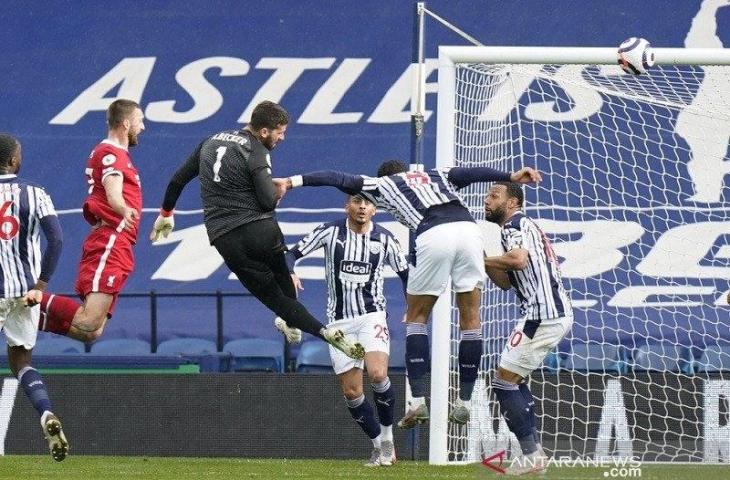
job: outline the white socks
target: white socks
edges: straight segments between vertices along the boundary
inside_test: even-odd
[[[411,401],[410,402],[410,407],[412,408],[416,408],[420,406],[421,405],[426,403],[425,397],[412,397]]]
[[[52,412],[48,410],[47,410],[41,415],[40,422],[42,426],[45,426],[46,418],[50,415],[52,415]]]
[[[393,440],[392,425],[388,426],[385,426],[381,425],[381,433],[380,437],[382,441],[388,441],[392,442]]]

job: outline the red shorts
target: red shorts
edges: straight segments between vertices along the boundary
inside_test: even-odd
[[[91,232],[84,242],[76,285],[76,291],[83,300],[90,293],[99,292],[113,295],[113,300],[108,313],[111,317],[117,301],[117,295],[121,292],[128,277],[134,268],[134,258],[131,241],[125,234],[116,232],[113,228],[103,225]]]

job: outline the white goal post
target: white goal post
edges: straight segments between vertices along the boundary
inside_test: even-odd
[[[553,240],[576,311],[576,328],[554,356],[555,363],[536,373],[530,383],[547,454],[576,457],[623,456],[648,461],[730,462],[730,425],[727,404],[730,392],[730,331],[725,297],[730,273],[730,231],[725,212],[730,211],[730,195],[724,196],[722,178],[730,171],[727,151],[730,130],[730,49],[654,48],[656,65],[643,76],[626,75],[617,64],[617,48],[440,46],[439,50],[436,166],[488,166],[510,170],[523,165],[539,168],[547,179],[538,188],[526,187],[526,210]],[[487,282],[481,309],[485,347],[468,427],[449,426],[447,416],[458,386],[458,319],[450,292],[441,297],[433,310],[429,463],[475,462],[501,449],[520,448],[510,437],[490,394],[489,379],[505,340],[518,318],[514,297]],[[463,197],[476,219],[483,220],[482,201],[486,189],[484,185],[464,188]],[[494,241],[495,229],[486,234]]]

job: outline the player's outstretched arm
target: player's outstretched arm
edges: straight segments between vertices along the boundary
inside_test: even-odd
[[[524,167],[519,170],[515,172],[510,175],[510,179],[512,182],[525,184],[530,183],[538,183],[542,181],[542,177],[539,171],[530,167]]]
[[[477,182],[506,181],[510,181],[510,173],[487,167],[455,167],[447,169],[447,180],[459,189]],[[442,175],[445,170],[437,169]]]
[[[337,188],[347,194],[353,195],[359,193],[363,190],[364,182],[364,177],[360,175],[354,175],[332,170],[326,170],[307,173],[306,174],[293,176],[286,179],[274,179],[274,184],[287,189],[295,188],[303,186],[332,186]]]
[[[460,189],[477,182],[506,181],[510,181],[518,183],[536,183],[542,180],[541,174],[536,170],[530,167],[525,167],[513,173],[505,172],[488,167],[453,167],[448,170],[447,179],[455,186]]]
[[[201,142],[186,160],[178,169],[172,177],[167,186],[160,213],[156,219],[149,237],[152,242],[156,242],[161,238],[166,238],[174,228],[174,208],[179,197],[186,185],[199,174],[199,155],[203,142]]]

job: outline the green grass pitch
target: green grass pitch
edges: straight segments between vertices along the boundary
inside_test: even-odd
[[[392,467],[367,468],[359,461],[203,458],[119,457],[71,456],[61,463],[53,462],[49,456],[0,456],[0,479],[34,479],[113,480],[118,479],[131,480],[152,479],[156,480],[217,479],[292,479],[321,480],[380,479],[416,480],[435,479],[464,479],[475,480],[507,478],[500,474],[489,471],[481,465],[435,467],[424,463],[402,461]],[[525,478],[580,480],[595,480],[609,478],[637,478],[653,480],[682,480],[692,478],[704,480],[718,480],[730,478],[730,466],[672,465],[647,465],[641,466],[641,476],[623,477],[605,475],[603,469],[575,468],[551,469],[545,476],[529,476]]]

